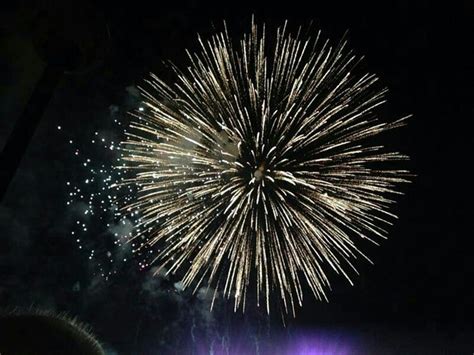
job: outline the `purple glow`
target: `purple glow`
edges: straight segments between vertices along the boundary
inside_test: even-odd
[[[360,353],[357,351],[358,345],[354,335],[348,335],[346,331],[332,330],[317,330],[297,331],[296,330],[284,332],[278,336],[268,337],[258,337],[253,334],[240,334],[234,333],[230,336],[215,340],[210,343],[202,342],[193,346],[193,354],[204,355],[204,354],[223,355],[245,355],[249,354],[272,355],[346,355]]]
[[[350,338],[340,333],[323,331],[311,331],[313,332],[300,333],[291,337],[292,338],[288,343],[285,354],[312,355],[345,355],[354,354],[355,350],[355,344]]]

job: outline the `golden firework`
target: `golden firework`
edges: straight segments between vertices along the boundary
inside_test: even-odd
[[[347,49],[345,40],[334,47],[318,33],[316,37],[303,39],[301,33],[291,34],[285,25],[277,31],[273,47],[267,44],[265,30],[252,23],[251,31],[234,46],[226,30],[205,41],[200,39],[200,51],[188,54],[190,65],[184,72],[175,67],[176,81],[169,85],[152,74],[143,93],[145,109],[136,113],[121,148],[122,154],[120,168],[128,171],[128,178],[113,186],[133,185],[139,190],[136,198],[122,203],[121,213],[138,213],[140,217],[132,242],[137,249],[147,246],[157,246],[154,262],[169,273],[183,272],[183,286],[197,289],[205,283],[228,298],[235,297],[235,309],[245,306],[248,290],[255,286],[257,302],[263,302],[270,313],[270,294],[278,295],[286,312],[295,314],[295,304],[302,305],[303,297],[302,285],[305,281],[318,299],[323,299],[330,282],[325,273],[330,268],[351,280],[345,269],[354,268],[350,260],[364,255],[357,247],[358,240],[385,236],[384,226],[393,215],[387,209],[393,201],[386,195],[396,193],[396,185],[407,181],[407,171],[394,168],[392,162],[407,159],[403,154],[385,151],[381,145],[371,145],[367,138],[403,125],[405,118],[390,122],[379,121],[375,109],[385,102],[386,89],[379,87],[375,74],[357,74],[358,58]]]

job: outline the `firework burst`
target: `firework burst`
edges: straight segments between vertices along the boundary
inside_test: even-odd
[[[345,40],[334,47],[318,33],[315,38],[302,39],[301,31],[293,35],[284,27],[277,30],[273,45],[267,43],[265,31],[252,23],[252,30],[234,45],[226,30],[207,41],[200,40],[200,51],[188,54],[190,65],[184,72],[175,67],[176,80],[171,86],[153,74],[142,91],[145,108],[136,112],[120,148],[122,176],[127,176],[111,186],[118,189],[131,187],[137,192],[135,197],[118,202],[122,216],[129,214],[140,215],[131,240],[137,253],[144,248],[154,247],[153,263],[170,273],[183,272],[182,284],[197,289],[205,284],[226,297],[235,299],[235,309],[244,309],[249,290],[255,288],[257,301],[270,310],[270,294],[277,294],[286,312],[294,314],[296,305],[303,305],[303,283],[307,283],[317,299],[326,299],[325,290],[330,286],[326,272],[331,269],[351,280],[346,269],[355,269],[350,261],[364,255],[357,247],[358,240],[382,237],[386,234],[384,227],[393,216],[387,209],[393,201],[386,195],[396,193],[397,184],[407,181],[407,172],[394,168],[392,162],[407,159],[403,154],[384,151],[382,146],[369,145],[367,138],[403,125],[406,118],[387,123],[377,120],[376,108],[384,103],[386,90],[377,84],[378,78],[372,74],[354,74],[353,70],[360,60],[346,48]]]

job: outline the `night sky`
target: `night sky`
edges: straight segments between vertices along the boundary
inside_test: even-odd
[[[472,236],[472,123],[474,112],[474,5],[467,2],[402,1],[394,2],[299,2],[201,2],[196,0],[146,4],[133,1],[108,5],[87,1],[71,1],[67,6],[46,2],[15,4],[1,12],[0,81],[0,150],[4,147],[16,121],[22,115],[48,61],[66,70],[55,88],[0,207],[0,308],[33,307],[68,313],[89,324],[108,354],[208,354],[210,345],[229,338],[230,354],[254,354],[257,341],[263,354],[284,339],[304,338],[336,354],[471,354],[474,350],[474,304]],[[72,140],[94,158],[98,153],[86,143],[97,130],[113,138],[121,133],[113,129],[113,116],[127,117],[125,113],[138,105],[133,89],[151,71],[166,79],[168,71],[163,61],[171,60],[180,67],[187,65],[184,49],[197,49],[197,33],[205,37],[222,28],[223,19],[235,35],[248,30],[252,16],[274,29],[287,19],[293,27],[311,24],[313,29],[322,29],[326,36],[337,42],[347,30],[350,47],[365,58],[363,67],[377,74],[389,89],[386,114],[394,118],[414,114],[407,126],[384,136],[385,144],[411,156],[406,166],[414,175],[411,184],[400,187],[403,192],[393,210],[399,217],[380,246],[363,246],[375,265],[359,260],[357,264],[360,274],[352,287],[341,277],[334,277],[328,303],[315,301],[307,289],[304,307],[284,325],[276,313],[267,319],[263,310],[253,310],[244,315],[232,313],[232,305],[221,301],[213,313],[208,312],[207,298],[177,289],[176,280],[151,277],[151,272],[139,272],[132,261],[115,260],[110,267],[116,273],[106,282],[97,276],[97,263],[91,262],[70,233],[79,212],[65,206],[69,190],[65,182],[82,180],[84,173],[68,140]],[[85,248],[99,245],[98,253],[105,253],[107,241],[97,242],[94,229],[84,236]],[[2,169],[15,161],[16,157],[2,155]]]

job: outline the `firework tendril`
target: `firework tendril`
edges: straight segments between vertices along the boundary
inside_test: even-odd
[[[136,251],[146,247],[156,247],[152,263],[169,273],[182,272],[182,286],[197,289],[207,284],[215,291],[213,301],[220,294],[235,300],[235,310],[245,308],[250,289],[270,313],[270,299],[277,296],[285,312],[295,314],[295,307],[303,303],[303,284],[308,284],[317,299],[325,299],[329,288],[328,269],[343,275],[351,282],[349,269],[356,270],[352,262],[359,257],[369,259],[356,247],[361,238],[373,242],[386,237],[386,227],[395,216],[389,210],[400,183],[408,182],[408,172],[394,167],[396,162],[408,158],[400,153],[386,151],[383,146],[371,144],[369,138],[405,124],[407,117],[391,122],[381,122],[378,118],[378,107],[384,104],[386,89],[380,86],[375,74],[355,74],[360,59],[348,50],[345,39],[334,47],[318,33],[314,38],[303,38],[302,31],[292,34],[285,25],[277,30],[270,46],[264,29],[252,23],[251,31],[237,43],[232,43],[227,29],[206,41],[199,39],[200,49],[195,53],[187,52],[190,65],[185,71],[172,66],[177,79],[169,85],[153,74],[141,90],[145,109],[136,112],[121,146],[120,168],[128,176],[113,186],[119,188],[132,185],[137,191],[136,198],[121,202],[121,214],[138,213],[140,220],[131,239]]]

